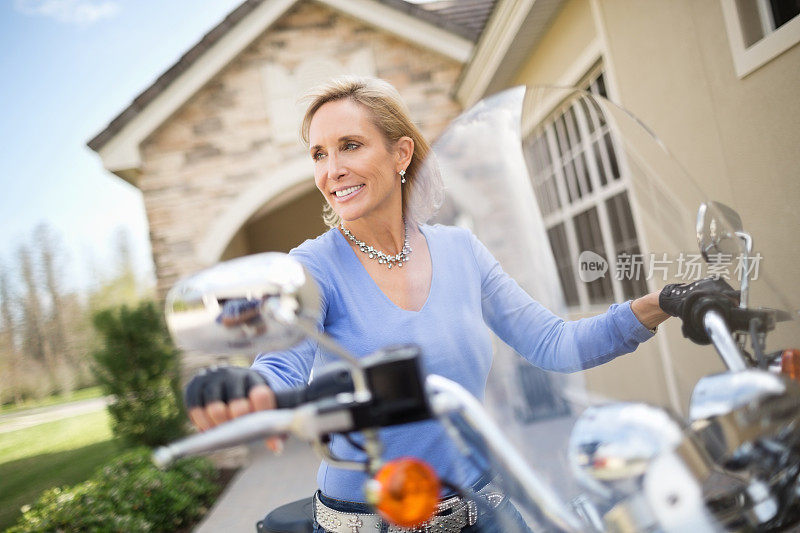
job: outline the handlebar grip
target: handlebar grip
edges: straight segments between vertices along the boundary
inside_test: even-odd
[[[337,365],[314,378],[309,385],[275,392],[276,405],[278,409],[286,409],[293,408],[305,403],[328,397],[333,397],[341,393],[353,392],[354,388],[350,372],[347,367]]]
[[[682,318],[682,333],[684,337],[689,339],[697,344],[704,345],[710,344],[711,340],[706,331],[704,320],[705,315],[710,311],[716,311],[725,322],[727,323],[731,308],[736,304],[729,299],[721,295],[713,294],[699,294],[687,299],[684,305]]]
[[[274,392],[277,409],[291,409],[306,402],[307,391],[308,387],[300,387],[283,391],[278,391]]]

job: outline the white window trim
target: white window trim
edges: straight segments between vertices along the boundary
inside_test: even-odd
[[[623,192],[627,194],[639,246],[643,254],[645,249],[643,234],[634,202],[634,191],[629,179],[630,173],[624,153],[617,152],[617,162],[620,167],[620,177],[615,182],[610,179],[605,186],[601,186],[595,159],[586,157],[593,193],[569,203],[566,188],[569,184],[559,164],[553,159],[553,169],[557,191],[562,207],[556,212],[543,217],[544,227],[549,228],[558,223],[564,224],[568,250],[573,259],[578,257],[580,251],[575,238],[574,219],[576,215],[593,207],[597,208],[603,243],[609,257],[616,257],[616,251],[606,209],[606,200]],[[530,135],[544,122],[548,122],[542,130],[550,155],[558,153],[555,143],[556,132],[552,115],[567,111],[564,98],[569,90],[556,91],[549,97],[539,101],[539,107],[523,124],[524,138]],[[574,86],[602,72],[607,92],[609,83],[603,55],[598,53],[596,41],[583,53],[563,79],[569,79]],[[578,304],[568,307],[569,314],[584,313],[601,308],[608,304],[595,304],[589,301],[588,288],[580,280],[577,270],[572,270],[578,295]],[[623,283],[611,274],[610,280],[614,301],[622,301],[624,297]],[[590,138],[582,113],[578,112],[576,116],[583,130],[582,138]],[[646,287],[651,290],[651,281],[647,280]],[[604,63],[602,68],[594,67],[599,63]],[[613,131],[614,127],[609,123],[608,128]],[[615,149],[619,148],[614,140]],[[605,119],[611,121],[613,116]],[[534,202],[538,200],[534,194]]]
[[[800,17],[796,17],[774,31],[766,35],[760,40],[749,47],[745,47],[745,39],[735,0],[720,0],[732,55],[737,76],[741,79],[758,69],[776,57],[800,42]]]
[[[561,91],[555,90],[538,102],[538,109],[526,116],[522,131],[526,135],[553,112],[559,105],[568,92],[570,88],[574,87],[583,80],[594,65],[602,61],[605,67],[606,58],[600,41],[595,39],[582,51],[552,87],[565,89]],[[609,97],[613,96],[609,91]]]
[[[523,137],[527,137],[540,124],[553,114],[562,103],[569,87],[574,87],[590,76],[594,66],[601,62],[608,98],[612,102],[620,103],[620,91],[616,79],[613,59],[608,51],[608,43],[600,9],[599,0],[591,0],[592,13],[598,33],[564,70],[558,78],[553,87],[563,87],[563,91],[554,90],[537,102],[538,109],[525,115],[522,127]],[[646,257],[650,248],[639,207],[635,188],[631,182],[627,158],[623,156],[618,158],[621,175],[619,181],[611,187],[603,197],[602,202],[623,190],[628,194],[628,199],[641,253]],[[579,294],[579,306],[569,306],[568,315],[575,317],[588,313],[596,314],[607,309],[607,304],[590,304]],[[655,286],[654,280],[646,280],[648,291],[654,290]],[[535,195],[534,184],[529,182],[530,192],[534,201],[538,201]],[[612,286],[616,295],[621,293],[615,282]],[[572,247],[569,230],[567,233],[568,247]],[[670,388],[672,399],[676,391],[673,384]],[[545,224],[553,223],[554,219],[549,216]]]

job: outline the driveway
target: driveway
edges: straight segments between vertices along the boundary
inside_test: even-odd
[[[306,443],[291,439],[286,442],[284,451],[279,457],[265,449],[262,443],[253,444],[251,450],[252,462],[238,472],[201,524],[195,529],[195,533],[242,532],[255,532],[256,522],[264,517],[269,511],[283,504],[311,496],[316,489],[316,474],[320,460]]]

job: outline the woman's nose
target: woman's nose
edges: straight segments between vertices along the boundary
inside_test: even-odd
[[[344,176],[346,172],[344,168],[339,160],[339,158],[334,155],[328,156],[328,175],[329,179],[339,180]]]

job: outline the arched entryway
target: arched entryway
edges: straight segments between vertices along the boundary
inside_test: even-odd
[[[289,195],[282,195],[268,202],[251,217],[235,234],[225,248],[220,259],[225,260],[245,255],[269,251],[287,252],[307,239],[316,237],[328,229],[321,219],[322,207],[324,200],[312,182],[310,187],[305,186]]]
[[[238,195],[223,212],[216,216],[205,235],[198,243],[196,250],[196,259],[201,266],[210,266],[222,260],[263,251],[288,251],[308,238],[315,237],[327,229],[321,218],[323,200],[316,188],[309,167],[307,157],[299,157],[276,168]]]

